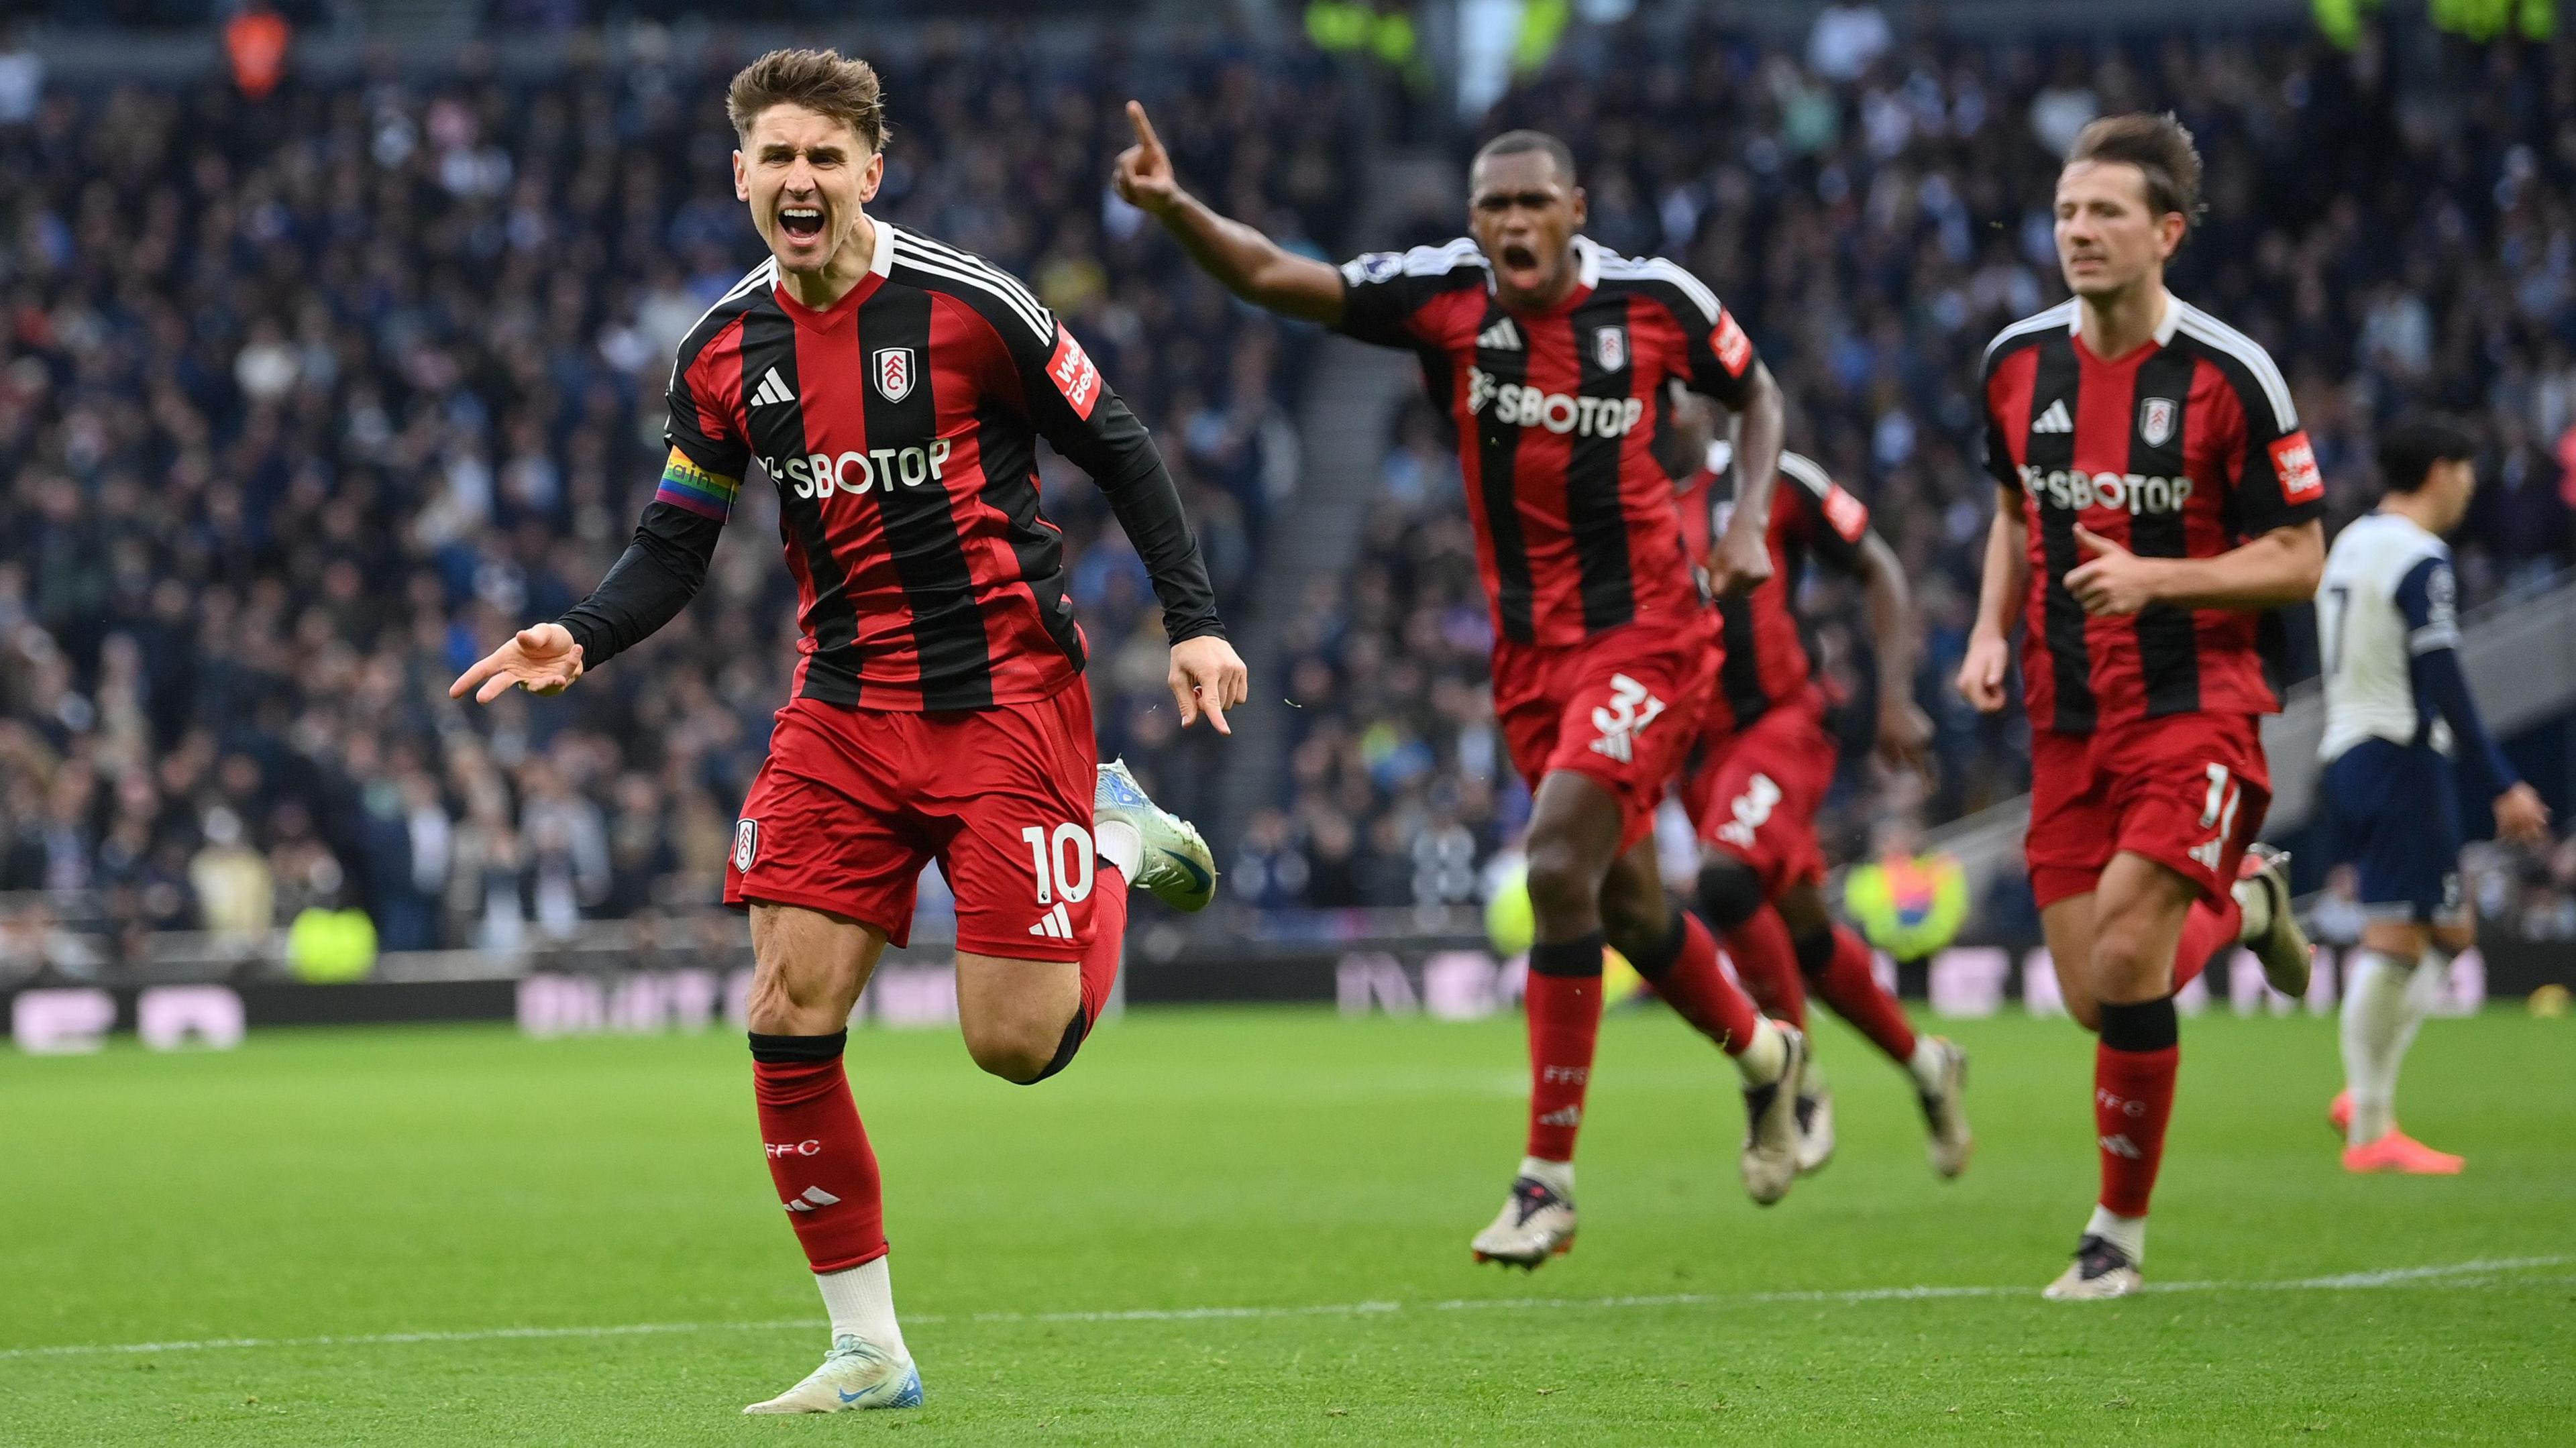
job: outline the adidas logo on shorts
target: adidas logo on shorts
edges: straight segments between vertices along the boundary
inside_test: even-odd
[[[1073,935],[1067,911],[1063,903],[1058,903],[1040,917],[1039,921],[1030,927],[1028,933],[1032,935],[1061,940],[1070,940]]]

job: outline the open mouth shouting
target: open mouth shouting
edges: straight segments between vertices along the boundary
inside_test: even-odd
[[[781,207],[777,214],[778,229],[784,236],[799,242],[810,242],[823,234],[826,219],[824,210],[818,205],[791,203]]]

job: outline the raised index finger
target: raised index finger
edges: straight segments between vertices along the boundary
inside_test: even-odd
[[[1163,148],[1141,102],[1131,99],[1126,104],[1125,109],[1139,141],[1149,152],[1159,154]]]

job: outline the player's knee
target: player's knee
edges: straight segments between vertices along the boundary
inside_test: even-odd
[[[2151,949],[2145,931],[2116,926],[2103,929],[2092,942],[2089,971],[2099,994],[2124,999],[2140,999],[2161,987],[2170,988],[2172,961],[2169,953],[2160,961]],[[2098,1021],[2087,1026],[2098,1031]]]
[[[1049,1074],[1062,1038],[1060,1032],[1036,1030],[1015,1022],[966,1027],[963,1032],[969,1054],[981,1070],[1016,1084],[1032,1084]]]
[[[1703,917],[1718,930],[1731,929],[1748,919],[1765,903],[1761,878],[1744,862],[1730,855],[1714,855],[1703,864],[1697,881],[1699,904]]]
[[[1544,933],[1552,923],[1589,914],[1599,905],[1600,871],[1581,858],[1581,852],[1567,839],[1533,839],[1528,846],[1527,887],[1534,917]]]

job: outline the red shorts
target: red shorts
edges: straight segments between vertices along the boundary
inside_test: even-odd
[[[1655,809],[1699,728],[1718,670],[1713,628],[1704,615],[1682,627],[1639,623],[1613,629],[1569,648],[1547,648],[1501,641],[1493,655],[1494,700],[1514,766],[1533,790],[1547,773],[1565,770],[1586,775],[1610,791],[1621,804],[1623,852],[1651,833]]]
[[[734,906],[759,901],[818,909],[877,927],[898,947],[908,943],[919,874],[936,859],[956,899],[958,947],[963,951],[1014,959],[1078,961],[1092,940],[1093,818],[1097,750],[1087,684],[1078,677],[1050,698],[984,710],[929,713],[847,708],[799,698],[778,711],[769,753],[745,800],[728,865],[724,898]]]
[[[2041,907],[2094,889],[2101,871],[2118,852],[2136,853],[2186,876],[2206,898],[2219,899],[2233,886],[2244,850],[2258,833],[2269,804],[2269,776],[2256,715],[2195,713],[2148,719],[2103,728],[2088,736],[2033,730],[2033,782],[2026,854],[2035,897]]]
[[[1813,823],[1838,769],[1838,745],[1825,729],[1823,698],[1812,686],[1795,698],[1774,706],[1739,733],[1708,736],[1682,787],[1681,798],[1704,843],[1742,860],[1761,877],[1766,898],[1775,898],[1796,884],[1822,880],[1826,867]]]

